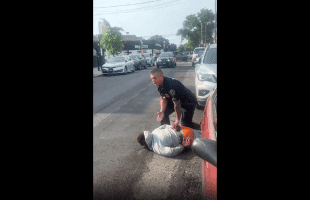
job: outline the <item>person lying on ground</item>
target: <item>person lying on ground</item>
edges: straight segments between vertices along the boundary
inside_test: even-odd
[[[178,131],[174,130],[171,125],[164,124],[151,132],[145,131],[140,133],[137,138],[137,142],[142,146],[143,146],[149,150],[166,157],[172,157],[176,156],[180,153],[186,148],[190,148],[194,140],[194,132],[191,128],[183,126],[178,125],[177,128]]]

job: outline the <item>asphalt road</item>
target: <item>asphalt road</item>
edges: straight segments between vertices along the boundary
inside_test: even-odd
[[[151,131],[160,126],[156,119],[155,113],[159,110],[159,95],[156,87],[151,81],[149,72],[156,67],[148,67],[147,69],[124,75],[117,75],[109,77],[105,76],[100,76],[93,79],[93,106],[94,114],[93,122],[94,126],[93,131],[93,191],[94,199],[202,199],[201,176],[201,164],[202,160],[194,155],[190,150],[188,150],[173,158],[167,158],[154,153],[143,148],[136,142],[136,138],[139,133],[146,130]],[[165,76],[172,77],[180,81],[194,93],[194,69],[189,62],[178,62],[176,68],[166,68],[162,69]],[[194,114],[195,132],[198,138],[200,136],[200,121],[204,111],[196,109]],[[172,121],[175,119],[175,114],[173,114]]]

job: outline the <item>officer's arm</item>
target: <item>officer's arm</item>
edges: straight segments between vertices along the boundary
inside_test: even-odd
[[[181,104],[179,100],[175,101],[173,101],[174,105],[174,107],[176,115],[177,119],[176,117],[176,121],[180,122],[181,114]]]
[[[163,98],[161,95],[160,100],[160,110],[163,112],[165,112],[167,105],[168,101],[164,99]]]

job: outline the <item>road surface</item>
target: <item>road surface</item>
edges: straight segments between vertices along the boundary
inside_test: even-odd
[[[160,126],[156,119],[155,113],[160,109],[159,104],[159,95],[156,87],[152,82],[150,78],[150,71],[156,67],[148,67],[147,69],[124,75],[116,75],[111,77],[103,76],[93,78],[93,109],[94,113],[93,122],[93,191],[94,199],[202,199],[201,176],[201,159],[197,157],[189,150],[188,150],[173,158],[167,158],[154,153],[143,148],[137,143],[136,138],[139,133],[146,130],[151,131]],[[176,68],[166,68],[162,69],[165,76],[171,77],[179,80],[194,93],[194,69],[189,62],[178,62]],[[193,120],[195,124],[195,132],[199,138],[200,126],[199,126],[203,111],[196,109]],[[172,121],[175,119],[175,114],[173,114]]]

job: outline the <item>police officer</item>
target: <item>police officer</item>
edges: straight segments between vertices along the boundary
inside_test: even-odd
[[[159,120],[161,125],[167,124],[170,125],[169,115],[175,111],[176,115],[176,121],[171,125],[173,129],[177,130],[179,127],[180,120],[183,126],[189,127],[193,127],[192,120],[194,113],[195,108],[197,104],[197,100],[194,94],[188,89],[179,81],[173,78],[168,77],[164,76],[162,71],[160,68],[156,68],[150,72],[150,76],[153,82],[158,88],[160,95],[160,111],[156,113],[158,122]]]

